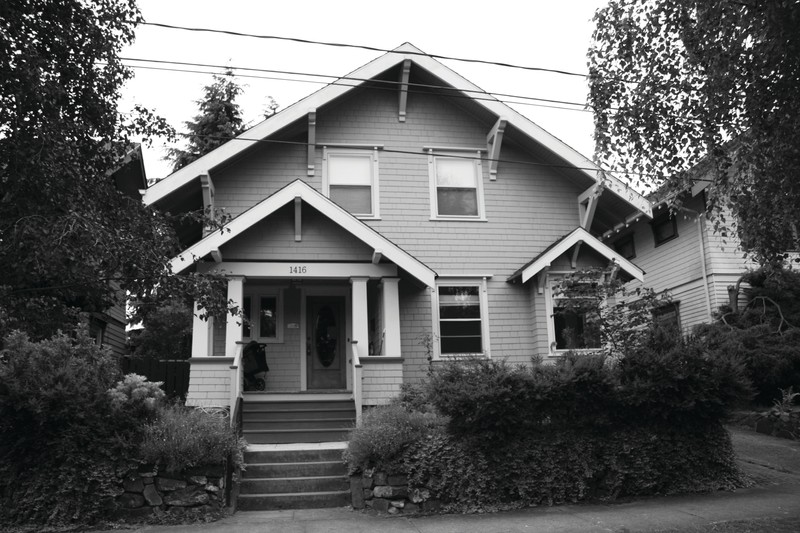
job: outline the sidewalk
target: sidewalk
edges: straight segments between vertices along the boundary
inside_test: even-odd
[[[731,492],[653,498],[620,504],[579,504],[479,515],[399,516],[377,516],[348,509],[331,509],[288,511],[242,512],[215,523],[180,526],[146,526],[131,530],[144,533],[220,533],[225,532],[248,533],[338,533],[374,532],[387,533],[419,533],[572,532],[642,532],[702,526],[716,522],[758,518],[800,517],[800,444],[736,428],[730,428],[741,467],[757,483],[754,487]]]

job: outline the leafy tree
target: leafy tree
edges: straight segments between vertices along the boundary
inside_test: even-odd
[[[159,359],[188,359],[191,355],[191,346],[193,315],[191,306],[180,300],[176,299],[164,303],[148,314],[143,329],[131,331],[131,342],[134,355],[138,357],[153,357]]]
[[[707,197],[717,230],[736,229],[744,248],[763,263],[780,257],[784,251],[800,247],[800,151],[800,8],[796,0],[613,0],[595,15],[596,28],[589,54],[590,76],[590,104],[595,110],[596,151],[603,164],[637,174],[639,185],[659,186],[668,179],[671,187],[678,191],[701,179],[710,181]],[[705,164],[698,170],[689,170],[705,157]],[[725,213],[733,214],[733,221],[725,218]]]
[[[131,147],[132,138],[169,132],[165,122],[141,109],[124,118],[117,109],[120,89],[132,73],[119,61],[118,52],[134,39],[134,27],[141,18],[133,0],[5,0],[0,6],[0,339],[11,329],[25,329],[33,340],[49,337],[58,329],[73,330],[81,311],[100,311],[121,300],[127,291],[139,297],[142,311],[151,300],[189,291],[205,301],[208,307],[223,313],[226,303],[209,289],[221,289],[221,280],[195,276],[180,277],[171,275],[167,262],[180,249],[169,219],[118,191],[111,176]]]
[[[171,148],[168,157],[174,161],[173,171],[178,170],[237,136],[244,131],[242,113],[239,105],[235,102],[236,98],[243,90],[241,86],[237,84],[233,77],[233,72],[229,68],[223,76],[213,75],[213,83],[204,87],[204,98],[196,101],[200,112],[192,121],[185,122],[188,132],[188,140],[186,149]]]

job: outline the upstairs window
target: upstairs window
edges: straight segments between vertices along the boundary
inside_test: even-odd
[[[370,151],[364,150],[334,150],[326,148],[324,156],[325,161],[323,179],[324,193],[333,201],[352,214],[361,217],[378,217],[378,171],[377,150]]]
[[[655,246],[658,246],[673,239],[678,237],[677,226],[677,219],[668,211],[657,216],[652,220],[651,225],[654,237]]]
[[[477,158],[458,154],[434,154],[431,150],[429,157],[431,188],[432,218],[473,219],[482,219],[484,215],[483,210],[482,167],[479,152]]]
[[[634,242],[634,233],[629,234],[619,239],[613,244],[614,250],[624,258],[629,260],[636,257]]]

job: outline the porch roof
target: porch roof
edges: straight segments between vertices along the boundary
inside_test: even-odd
[[[236,237],[285,205],[299,198],[390,261],[407,272],[417,280],[429,287],[433,287],[438,274],[426,265],[304,182],[298,179],[284,187],[227,223],[221,230],[216,230],[185,250],[170,261],[172,271],[177,273],[185,270],[208,255],[218,252],[222,245]]]
[[[600,241],[583,228],[579,227],[568,234],[555,241],[543,251],[509,277],[507,281],[514,281],[519,278],[525,283],[551,264],[554,260],[569,250],[578,243],[583,243],[611,261],[615,262],[625,272],[635,279],[642,281],[645,273],[643,270]]]

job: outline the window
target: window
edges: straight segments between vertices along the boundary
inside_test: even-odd
[[[657,246],[675,238],[678,236],[677,227],[677,219],[668,212],[662,214],[655,217],[651,223],[655,244]]]
[[[270,294],[251,294],[243,297],[243,313],[246,319],[242,327],[242,339],[251,339],[263,342],[282,342],[282,304],[280,293]]]
[[[546,299],[546,306],[549,319],[548,324],[548,335],[552,352],[572,350],[587,350],[601,347],[601,339],[599,325],[595,319],[597,312],[597,302],[595,297],[587,297],[586,295],[593,292],[592,287],[596,282],[589,280],[578,280],[563,285],[564,279],[553,279],[549,286]]]
[[[625,236],[624,236],[616,241],[613,246],[616,252],[626,259],[632,259],[636,257],[635,249],[634,244],[634,235],[635,234],[631,233]]]
[[[438,336],[438,355],[443,356],[468,355],[488,355],[488,340],[486,293],[486,280],[474,282],[442,282],[437,284],[435,302],[436,335]]]
[[[669,331],[679,332],[681,331],[679,310],[679,302],[672,302],[653,310],[653,319],[656,326]]]
[[[324,192],[330,199],[354,215],[364,217],[379,217],[378,187],[378,172],[377,149],[371,151],[363,150],[337,150],[325,148],[324,157],[325,161],[323,179]]]
[[[432,218],[473,219],[484,219],[483,209],[482,168],[479,151],[477,157],[454,154],[440,154],[434,155],[432,149],[429,153],[429,165],[431,169],[431,190]]]

